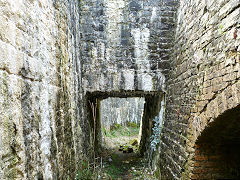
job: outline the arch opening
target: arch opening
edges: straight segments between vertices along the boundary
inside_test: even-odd
[[[195,147],[195,156],[194,161],[195,161],[193,173],[193,178],[208,179],[240,179],[240,117],[240,105],[237,107],[227,111],[221,115],[207,126],[196,142]]]

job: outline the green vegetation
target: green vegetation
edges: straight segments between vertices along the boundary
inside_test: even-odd
[[[127,122],[127,126],[133,128],[139,128],[139,124],[137,124],[133,122]]]
[[[77,174],[76,179],[78,180],[87,179],[91,180],[100,179],[155,179],[150,169],[146,168],[147,164],[142,158],[138,156],[138,147],[139,141],[136,136],[138,135],[140,128],[138,124],[128,122],[125,126],[119,124],[115,124],[107,131],[104,127],[102,131],[106,137],[108,143],[114,143],[109,146],[112,149],[106,149],[102,152],[101,157],[102,159],[96,161],[95,171],[93,164],[94,163],[90,164],[86,161],[82,161]],[[130,148],[133,151],[129,152]]]
[[[112,163],[111,165],[106,168],[105,169],[105,173],[110,177],[113,179],[116,179],[124,175],[124,174],[126,170],[122,167],[120,165],[120,167],[115,164],[117,163]]]
[[[79,179],[94,179],[93,168],[89,166],[89,162],[88,162],[84,160],[83,159],[80,165],[80,167],[78,171],[77,178],[77,179],[81,180]]]
[[[111,126],[110,130],[105,130],[107,129],[103,128],[103,132],[105,136],[112,138],[122,136],[133,136],[138,134],[139,132],[139,125],[136,125],[138,124],[128,122],[127,126],[123,126],[119,124],[115,124],[112,126]]]
[[[117,155],[119,154],[113,154],[112,157],[113,162],[117,162],[119,156]]]

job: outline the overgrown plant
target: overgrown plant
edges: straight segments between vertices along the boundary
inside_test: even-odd
[[[93,163],[89,163],[89,161],[87,160],[82,160],[78,171],[75,179],[78,180],[92,179],[93,180],[98,179],[98,177],[101,173],[103,166],[103,161],[102,157],[96,157],[95,149],[96,137],[96,128],[97,110],[97,98],[95,103],[90,101],[89,100],[90,107],[92,111],[93,125],[93,134],[92,149],[93,159]]]
[[[86,160],[82,160],[80,166],[79,170],[78,171],[77,177],[76,178],[77,180],[88,179],[92,179],[93,177],[93,175],[91,167],[89,166],[89,162]]]
[[[93,151],[93,177],[95,176],[96,160],[95,154],[95,150],[96,134],[96,126],[97,110],[97,98],[95,104],[93,102],[89,101],[91,109],[92,109],[93,123],[93,145],[92,143]]]
[[[108,130],[104,128],[102,129],[103,133],[106,137],[114,138],[120,136],[133,136],[138,134],[139,132],[140,127],[134,126],[130,127],[132,126],[123,126],[119,124],[114,124],[116,125],[112,126],[110,130]]]
[[[156,175],[161,179],[161,170],[157,168],[156,163],[157,163],[161,162],[159,160],[159,156],[156,156],[158,150],[159,153],[160,151],[160,145],[159,145],[161,137],[160,136],[162,129],[163,122],[165,110],[165,101],[164,98],[161,102],[161,108],[159,114],[153,119],[154,125],[154,126],[152,129],[152,135],[150,138],[150,151],[148,152],[148,156],[149,164],[148,162],[149,167],[152,171],[152,173]],[[158,168],[159,167],[161,167],[159,163]]]
[[[99,158],[95,158],[95,159],[94,163],[89,163],[89,161],[87,160],[82,160],[78,170],[77,173],[75,180],[94,180],[99,179],[99,177],[102,173],[103,163],[103,159],[98,157]],[[97,160],[97,163],[96,161]]]

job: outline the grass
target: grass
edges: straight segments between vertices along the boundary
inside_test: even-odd
[[[113,179],[117,179],[117,178],[122,176],[123,175],[125,170],[123,168],[119,168],[119,167],[115,165],[117,164],[111,164],[109,167],[105,168],[105,173],[109,175],[107,176],[109,176]]]
[[[104,139],[106,147],[108,147],[105,151],[101,156],[102,158],[100,162],[97,162],[96,170],[94,174],[92,164],[90,164],[86,161],[82,161],[80,164],[79,170],[76,177],[76,180],[89,179],[89,180],[104,179],[155,179],[151,173],[150,175],[150,170],[145,171],[145,164],[147,163],[140,158],[137,153],[137,145],[134,151],[136,153],[125,153],[118,151],[120,144],[125,148],[129,146],[134,147],[135,141],[139,142],[138,137],[140,126],[134,123],[127,123],[127,125],[123,126],[119,124],[114,124],[108,131],[103,127],[102,131],[105,137]]]
[[[76,178],[77,180],[88,179],[96,179],[96,174],[93,173],[93,167],[90,166],[88,161],[86,160],[82,160],[79,168],[77,174]]]
[[[128,123],[128,125],[127,126],[123,126],[119,124],[115,124],[109,129],[111,130],[105,130],[107,129],[103,128],[103,132],[105,136],[112,138],[122,136],[133,136],[138,134],[139,132],[140,127],[134,123]]]

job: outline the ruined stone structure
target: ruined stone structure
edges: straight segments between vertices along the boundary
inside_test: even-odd
[[[239,139],[239,123],[240,113],[239,109],[240,101],[240,29],[240,4],[239,0],[234,0],[202,1],[193,0],[189,1],[179,1],[177,24],[175,39],[175,44],[171,60],[171,68],[167,82],[166,118],[164,124],[162,135],[160,166],[163,173],[167,178],[202,179],[206,179],[239,178],[239,165],[237,162],[239,159]]]
[[[84,136],[85,121],[78,121],[84,117],[82,95],[81,77],[79,60],[80,56],[79,49],[80,45],[79,22],[79,7],[78,2],[74,1],[16,1],[0,0],[0,47],[1,51],[0,60],[0,179],[56,179],[60,177],[66,178],[75,171],[77,162],[88,143],[87,139],[88,135]]]
[[[149,151],[150,138],[154,124],[153,119],[158,116],[163,122],[160,145],[154,154],[155,164],[162,177],[169,179],[198,179],[239,177],[239,145],[240,83],[239,79],[240,75],[240,0],[220,0],[216,1],[182,0],[64,0],[0,0],[0,179],[62,179],[73,178],[82,159],[91,157],[93,145],[97,147],[101,144],[99,111],[97,107],[97,119],[93,119],[90,103],[99,104],[100,100],[110,97],[145,97],[143,120],[143,130],[140,148],[142,155]],[[163,108],[162,104],[166,104],[164,113],[159,113]],[[94,125],[98,129],[93,133]],[[93,142],[95,133],[97,141]]]

